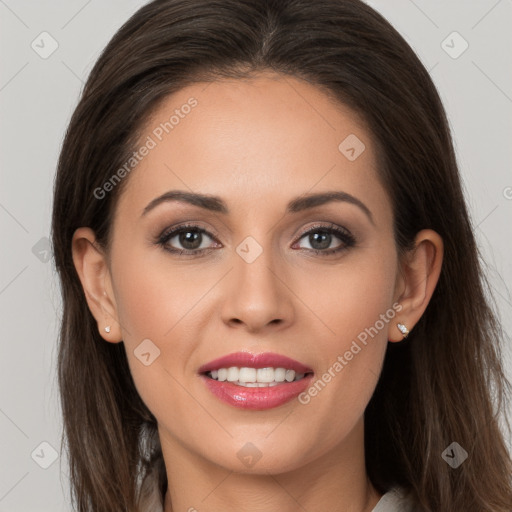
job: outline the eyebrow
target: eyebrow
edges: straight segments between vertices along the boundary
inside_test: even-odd
[[[143,210],[142,216],[146,215],[149,211],[161,204],[166,202],[175,201],[187,203],[211,211],[228,215],[230,212],[225,202],[219,196],[201,194],[178,190],[171,190],[152,200]],[[370,210],[362,201],[348,193],[340,191],[330,191],[328,192],[309,194],[301,196],[290,201],[287,205],[286,213],[296,213],[325,204],[336,201],[350,203],[360,208],[374,225],[373,215]]]

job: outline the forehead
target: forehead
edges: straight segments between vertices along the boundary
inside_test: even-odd
[[[129,182],[120,199],[119,208],[135,207],[139,213],[150,200],[167,190],[178,189],[224,196],[232,204],[261,207],[262,200],[267,204],[279,204],[301,194],[335,188],[376,201],[382,201],[384,192],[378,180],[376,158],[371,134],[360,117],[346,106],[334,102],[317,87],[296,78],[268,73],[245,80],[224,80],[190,85],[167,97],[152,114],[146,122],[137,148],[147,147],[129,178]]]

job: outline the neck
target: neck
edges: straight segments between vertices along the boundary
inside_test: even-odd
[[[159,431],[169,484],[164,507],[165,512],[190,511],[229,512],[233,511],[260,512],[275,510],[282,512],[295,512],[299,509],[306,510],[332,509],[341,512],[371,512],[381,497],[367,477],[364,462],[364,428],[362,419],[348,436],[326,454],[309,454],[307,463],[287,471],[272,471],[272,468],[260,469],[259,473],[240,473],[219,466],[188,450],[165,431]]]

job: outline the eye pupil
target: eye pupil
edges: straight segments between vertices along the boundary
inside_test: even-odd
[[[185,249],[193,250],[198,248],[201,244],[201,238],[202,234],[198,232],[191,231],[187,231],[179,234],[179,241]],[[199,241],[199,243],[195,242]]]
[[[319,231],[313,234],[310,234],[310,243],[313,248],[318,249],[325,249],[329,247],[331,243],[331,234],[326,232]],[[320,247],[313,245],[318,242],[320,239]]]

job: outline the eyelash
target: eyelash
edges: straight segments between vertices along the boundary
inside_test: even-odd
[[[317,255],[326,256],[341,252],[355,245],[356,241],[354,237],[348,230],[339,227],[334,224],[328,226],[322,225],[314,225],[300,235],[297,241],[299,241],[307,235],[319,232],[336,235],[342,241],[342,245],[338,248],[321,250],[315,249],[306,249],[307,251],[315,253]],[[190,256],[199,256],[204,253],[212,250],[212,248],[197,249],[195,250],[170,248],[167,244],[169,240],[182,233],[192,231],[204,234],[215,240],[215,237],[198,225],[194,224],[185,224],[164,232],[158,237],[157,242],[163,249],[174,254]]]

